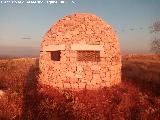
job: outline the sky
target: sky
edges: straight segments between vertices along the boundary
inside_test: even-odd
[[[28,3],[27,5],[27,0],[10,0],[10,3],[5,3],[5,0],[0,0],[0,55],[14,55],[12,56],[21,55],[35,55],[39,56],[39,47],[43,37],[46,31],[50,28],[52,24],[56,23],[56,21],[67,15],[79,12],[92,13],[100,17],[105,21],[111,25],[112,25],[114,30],[115,30],[120,42],[120,46],[122,53],[129,53],[136,54],[147,53],[151,53],[150,48],[150,43],[153,36],[150,32],[150,26],[152,26],[154,22],[160,20],[160,0],[62,0],[47,0],[50,1],[57,1],[57,3],[51,4],[44,0],[42,4],[37,4],[39,3],[34,4]],[[18,4],[14,1],[20,1],[25,3]],[[33,0],[31,1],[37,1]]]

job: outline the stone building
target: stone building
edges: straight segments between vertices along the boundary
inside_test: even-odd
[[[39,63],[41,72],[39,82],[42,85],[48,85],[54,88],[63,89],[80,90],[85,89],[94,89],[101,88],[105,86],[109,87],[110,86],[117,84],[121,82],[121,57],[119,43],[117,38],[111,26],[103,21],[102,19],[92,14],[86,13],[78,13],[64,17],[51,26],[51,27],[47,32],[43,38],[41,45],[40,58]]]

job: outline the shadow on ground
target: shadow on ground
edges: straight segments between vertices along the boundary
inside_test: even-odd
[[[157,98],[143,94],[139,89],[139,87],[135,87],[132,83],[124,80],[120,85],[114,86],[110,88],[103,88],[102,90],[92,91],[86,90],[88,91],[81,91],[77,93],[73,93],[70,91],[63,92],[59,92],[53,89],[46,88],[45,93],[39,93],[38,83],[38,79],[39,69],[38,60],[36,60],[35,65],[31,66],[26,79],[24,88],[23,93],[23,99],[22,114],[19,120],[80,120],[78,119],[86,120],[90,119],[105,120],[105,119],[109,120],[113,120],[114,118],[121,119],[130,119],[132,120],[144,118],[149,119],[155,118],[158,119],[159,117],[159,104]],[[146,86],[145,90],[149,88],[145,85],[143,85],[147,83],[140,83],[133,81],[135,83],[143,89],[142,86]],[[122,79],[126,78],[126,73],[122,71]],[[150,108],[153,109],[153,112],[149,112]]]
[[[37,114],[38,109],[39,99],[37,99],[38,97],[38,92],[37,87],[38,81],[39,67],[38,63],[39,63],[38,59],[37,59],[34,66],[33,64],[30,68],[26,79],[24,88],[23,93],[23,98],[22,113],[21,119],[24,120],[33,120],[33,119],[35,120],[37,117],[38,112]]]
[[[153,96],[158,96],[156,97],[160,96],[160,92],[159,87],[160,89],[160,84],[155,82],[154,83],[154,79],[152,80],[153,79],[149,80],[147,80],[142,76],[148,76],[144,74],[142,74],[143,70],[138,71],[137,69],[137,71],[133,69],[129,70],[126,68],[125,67],[127,66],[122,66],[122,82],[130,82],[134,85],[138,87],[139,89],[147,94],[149,94]],[[160,79],[160,75],[159,73],[159,77]],[[154,74],[153,75],[154,77]]]

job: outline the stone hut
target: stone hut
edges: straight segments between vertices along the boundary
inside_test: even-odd
[[[41,73],[40,75],[39,84],[49,86],[54,88],[75,90],[90,89],[90,90],[95,89],[101,88],[105,86],[109,87],[110,86],[117,84],[121,82],[121,57],[119,43],[114,31],[110,25],[106,23],[100,18],[92,14],[86,13],[78,13],[64,17],[51,26],[51,27],[47,32],[43,38],[41,45],[40,57],[39,64]]]

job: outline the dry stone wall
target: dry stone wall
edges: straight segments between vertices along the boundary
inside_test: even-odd
[[[40,61],[39,63],[41,72],[40,77],[39,83],[43,85],[48,85],[60,89],[69,89],[73,90],[92,89],[102,88],[102,87],[106,86],[108,87],[117,84],[121,82],[121,60],[120,49],[117,37],[113,31],[111,26],[106,23],[100,18],[92,14],[84,13],[77,13],[79,14],[74,14],[66,16],[61,19],[55,24],[51,26],[51,27],[45,35],[41,44]],[[60,61],[55,61],[51,59],[51,55],[52,51],[60,51]],[[93,59],[93,55],[99,58]],[[86,61],[84,57],[91,57],[90,59],[86,58]],[[84,56],[82,55],[84,51]]]

